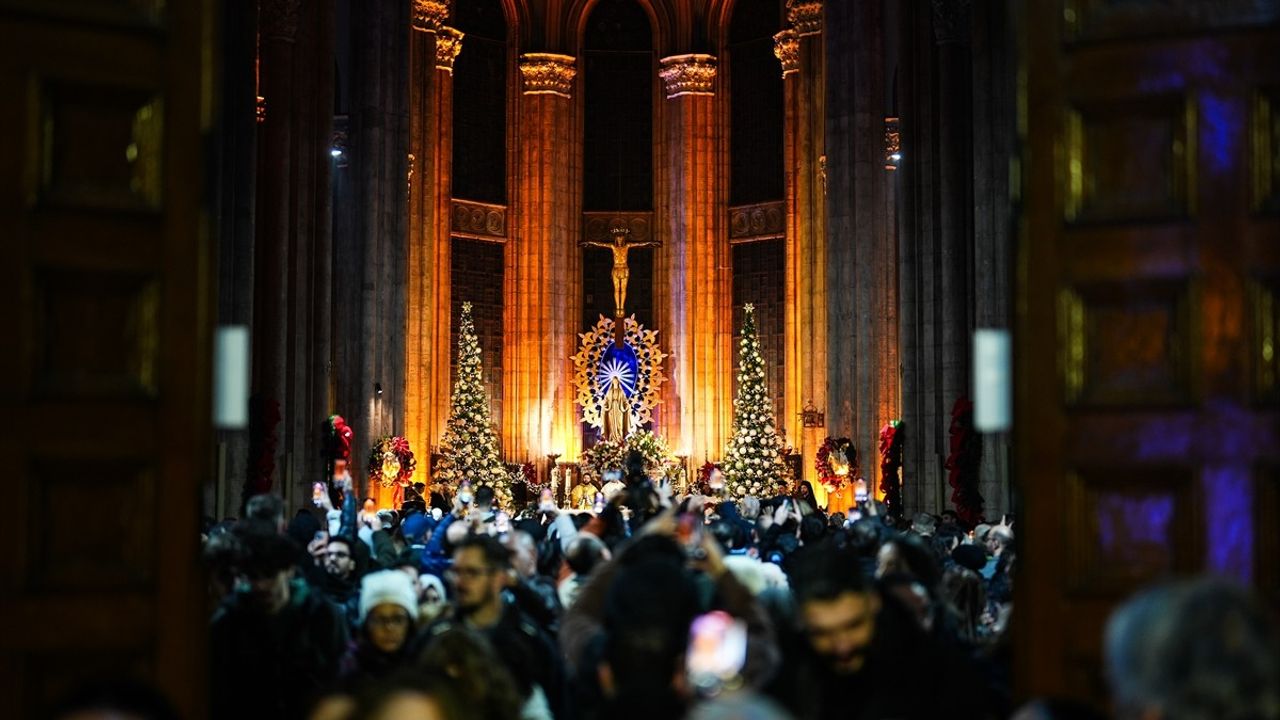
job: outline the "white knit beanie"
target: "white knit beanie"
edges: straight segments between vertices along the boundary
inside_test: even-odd
[[[362,579],[359,608],[359,621],[363,623],[369,611],[381,604],[393,604],[404,608],[413,620],[418,620],[417,595],[413,586],[413,582],[407,574],[398,570],[384,570],[367,575]]]

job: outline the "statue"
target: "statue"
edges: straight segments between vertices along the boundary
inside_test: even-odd
[[[617,318],[623,318],[625,314],[624,309],[629,272],[628,261],[628,254],[630,249],[638,247],[646,247],[660,245],[658,241],[634,242],[629,241],[630,229],[616,227],[609,230],[613,238],[612,242],[601,242],[584,240],[580,244],[585,246],[605,248],[611,250],[614,262],[612,272],[612,277],[615,294],[615,314]]]
[[[622,442],[630,433],[630,402],[623,389],[619,378],[615,376],[611,380],[609,388],[604,399],[605,414],[603,432],[604,440],[611,442]]]

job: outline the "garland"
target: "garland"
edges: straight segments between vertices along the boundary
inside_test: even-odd
[[[817,452],[815,459],[815,467],[819,480],[828,493],[839,493],[847,486],[851,478],[858,477],[857,452],[849,438],[835,438],[827,437]]]
[[[667,477],[674,480],[679,471],[679,464],[672,456],[665,442],[650,431],[644,430],[632,434],[620,442],[601,441],[585,451],[580,458],[580,466],[582,470],[582,480],[601,485],[604,472],[612,470],[625,472],[626,458],[632,450],[639,452],[644,459],[646,473],[652,478]]]
[[[970,527],[981,522],[984,508],[984,500],[978,489],[979,467],[981,456],[981,438],[973,429],[973,403],[967,397],[960,397],[953,406],[950,430],[950,452],[945,465],[948,472],[948,481],[953,490],[951,499],[961,522]]]
[[[902,421],[895,420],[889,422],[881,429],[879,441],[879,450],[881,458],[881,490],[890,516],[901,517],[903,513],[901,486],[898,474],[903,462],[903,442]]]
[[[416,461],[407,439],[402,436],[384,436],[371,449],[368,465],[368,474],[370,479],[375,479],[384,487],[407,486],[416,468]]]

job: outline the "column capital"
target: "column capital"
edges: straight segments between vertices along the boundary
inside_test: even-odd
[[[970,32],[971,0],[932,0],[934,34],[936,43],[942,45],[957,43],[967,44],[970,40]]]
[[[437,30],[436,47],[436,68],[447,72],[452,75],[454,63],[462,49],[462,44],[465,34],[455,28],[448,26],[442,26]]]
[[[550,53],[525,53],[520,56],[519,67],[522,78],[522,92],[527,95],[536,94],[550,94],[568,98],[572,98],[573,82],[577,72],[575,57],[566,55]]]
[[[714,84],[717,67],[717,60],[715,56],[704,54],[687,54],[661,58],[659,74],[664,83],[667,98],[671,99],[685,95],[714,95]]]
[[[800,66],[800,41],[798,33],[793,29],[786,29],[774,35],[774,53],[782,66],[782,75],[785,79],[789,75],[799,72]]]
[[[800,37],[820,34],[822,30],[823,16],[823,5],[822,0],[787,0],[786,7],[788,20],[794,28]]]
[[[267,39],[285,40],[291,42],[296,39],[299,19],[300,5],[300,0],[262,0],[260,7],[260,24],[262,36]]]
[[[413,0],[413,10],[412,25],[415,30],[430,32],[434,32],[441,28],[449,17],[452,7],[452,0]]]

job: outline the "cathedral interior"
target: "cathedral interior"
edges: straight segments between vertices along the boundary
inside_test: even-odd
[[[328,480],[322,422],[340,414],[356,437],[351,476],[379,506],[396,502],[360,462],[376,438],[401,435],[416,452],[420,482],[431,484],[455,398],[464,311],[479,346],[484,395],[503,462],[567,485],[604,428],[584,421],[579,354],[592,334],[652,331],[644,413],[620,421],[663,438],[686,481],[723,459],[734,429],[745,318],[753,317],[771,409],[798,481],[826,497],[816,460],[829,438],[848,438],[850,462],[877,496],[892,482],[906,516],[972,507],[993,522],[1009,514],[1020,524],[1015,653],[1017,693],[1097,698],[1098,629],[1115,603],[1156,577],[1207,570],[1235,577],[1280,603],[1280,81],[1280,3],[1253,1],[972,0],[119,0],[0,0],[1,82],[0,210],[14,351],[0,354],[0,405],[19,427],[0,435],[16,511],[0,533],[15,553],[1,574],[0,715],[23,717],[78,679],[124,665],[150,677],[199,718],[204,621],[198,519],[236,517],[250,493],[278,493],[291,511],[311,504],[314,482]],[[220,347],[238,337],[247,410],[237,421],[219,422]],[[973,417],[994,391],[1009,408],[980,432]],[[887,474],[881,436],[894,427],[901,459]],[[1006,354],[982,355],[981,331],[994,331]]]

